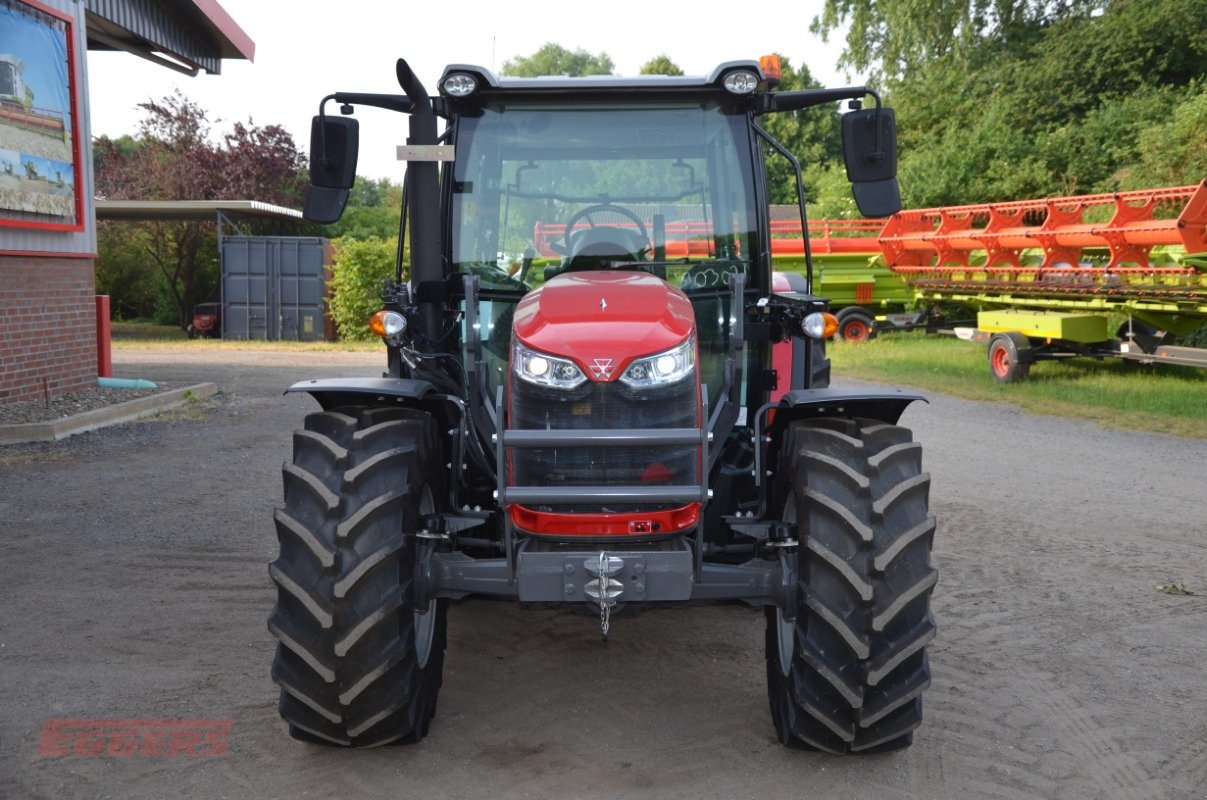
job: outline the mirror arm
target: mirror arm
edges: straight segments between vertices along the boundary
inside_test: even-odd
[[[345,106],[364,105],[402,113],[410,113],[415,105],[408,97],[399,95],[372,93],[360,93],[338,92],[323,99],[323,104],[332,99]],[[352,113],[349,109],[343,113]]]
[[[330,160],[327,152],[326,139],[325,120],[326,116],[325,107],[328,102],[333,100],[341,104],[341,112],[345,114],[351,114],[353,110],[352,105],[364,105],[404,113],[408,113],[412,110],[413,104],[409,98],[399,95],[394,95],[371,93],[359,93],[337,92],[326,96],[320,101],[319,116],[324,123],[321,134],[322,161],[329,166]]]
[[[801,110],[832,102],[853,99],[859,99],[869,94],[876,98],[878,109],[880,102],[879,96],[864,86],[826,89],[810,89],[794,91],[770,93],[762,95],[763,105],[756,113],[764,113]]]
[[[877,113],[876,128],[876,143],[874,152],[870,155],[874,158],[883,160],[883,152],[881,136],[882,125],[881,118],[882,103],[879,93],[865,86],[825,89],[810,89],[786,92],[770,93],[762,96],[762,108],[756,109],[755,114],[801,110],[832,102],[847,100],[860,100],[865,96],[870,96],[875,99]]]

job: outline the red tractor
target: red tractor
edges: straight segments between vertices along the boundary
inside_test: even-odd
[[[805,274],[773,289],[765,158],[785,158],[796,170],[802,227],[805,213],[799,163],[758,124],[762,116],[873,96],[865,87],[777,92],[758,62],[728,62],[703,77],[500,78],[477,66],[451,65],[433,97],[400,59],[401,96],[336,92],[313,121],[307,219],[332,223],[343,211],[356,172],[356,105],[390,109],[410,116],[403,221],[412,233],[408,281],[401,260],[371,324],[387,347],[387,373],[378,379],[319,379],[293,385],[321,405],[294,435],[292,462],[284,465],[284,505],[275,514],[281,556],[269,566],[279,592],[268,626],[279,642],[272,671],[290,733],[305,741],[357,747],[421,740],[428,731],[441,681],[448,604],[473,594],[589,607],[606,636],[617,610],[698,600],[742,602],[765,610],[767,683],[774,728],[782,743],[838,753],[891,751],[910,744],[930,677],[926,648],[936,631],[928,602],[937,577],[929,558],[935,523],[928,511],[929,476],[921,468],[921,447],[897,420],[917,396],[897,391],[831,390],[824,341],[837,324]],[[875,102],[842,117],[846,167],[863,214],[880,217],[898,210],[894,117]],[[546,257],[532,245],[537,223],[562,226]],[[343,117],[322,112],[331,99],[342,107]]]

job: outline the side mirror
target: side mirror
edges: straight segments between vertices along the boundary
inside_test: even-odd
[[[895,116],[891,108],[870,108],[848,112],[842,116],[842,132],[844,159],[848,178],[851,182],[853,194],[860,212],[866,217],[887,217],[901,210],[900,191],[896,176],[897,154]]]
[[[356,174],[359,139],[358,121],[349,117],[315,116],[312,120],[310,147],[310,185],[304,204],[303,215],[306,220],[326,224],[336,222],[344,211]]]

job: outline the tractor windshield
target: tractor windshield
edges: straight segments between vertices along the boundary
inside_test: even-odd
[[[560,272],[577,269],[645,269],[688,291],[725,289],[733,272],[746,273],[749,284],[756,223],[753,201],[753,172],[746,120],[714,104],[566,103],[487,106],[479,116],[460,117],[456,132],[456,158],[451,182],[452,204],[451,252],[454,270],[479,275],[483,295],[523,294]]]

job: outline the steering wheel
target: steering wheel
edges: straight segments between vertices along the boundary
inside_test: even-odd
[[[575,243],[579,237],[597,228],[596,222],[591,218],[593,214],[613,213],[626,218],[636,224],[641,244],[633,249],[634,254],[649,248],[649,237],[646,227],[640,217],[628,209],[611,203],[600,203],[583,208],[574,214],[566,223],[563,238],[563,253],[567,255],[573,255]],[[588,231],[574,231],[575,225],[584,219],[589,227]],[[632,237],[633,232],[623,228],[617,228],[634,244],[638,243]],[[603,226],[609,228],[615,226]]]

